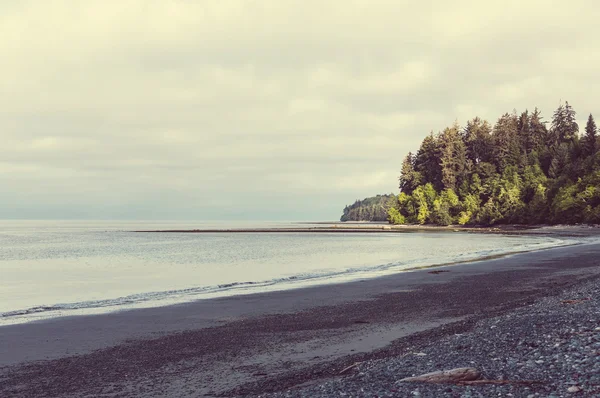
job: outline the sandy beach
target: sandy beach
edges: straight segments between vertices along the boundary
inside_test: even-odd
[[[173,306],[133,310],[101,315],[70,317],[0,328],[0,395],[13,397],[152,396],[255,396],[339,378],[342,370],[356,362],[393,357],[420,342],[430,342],[451,334],[467,332],[478,320],[488,318],[534,303],[537,299],[558,294],[563,290],[600,277],[600,243],[551,249],[465,264],[421,270],[354,282],[284,291],[211,299]]]

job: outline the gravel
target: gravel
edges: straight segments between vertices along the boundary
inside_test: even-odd
[[[478,321],[475,327],[467,333],[451,335],[413,347],[400,356],[360,363],[349,371],[349,375],[318,384],[276,393],[260,395],[260,397],[496,397],[600,397],[600,283],[596,281],[585,283],[558,295],[542,298],[531,305],[514,310],[504,315]],[[461,386],[450,384],[431,384],[398,382],[403,378],[440,370],[445,370],[460,367],[472,367],[481,371],[484,379],[504,382],[507,384]]]

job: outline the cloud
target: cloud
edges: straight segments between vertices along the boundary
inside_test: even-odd
[[[395,191],[402,158],[410,150],[415,151],[425,134],[478,115],[493,122],[501,113],[539,106],[548,120],[560,99],[569,100],[580,113],[581,124],[589,112],[600,114],[595,95],[600,89],[596,71],[599,51],[594,21],[600,5],[591,0],[552,5],[540,0],[524,2],[431,1],[420,3],[404,1],[253,1],[127,0],[118,2],[58,0],[13,2],[0,0],[0,139],[0,217],[179,218],[279,218],[298,219],[337,218],[344,205],[364,196]]]

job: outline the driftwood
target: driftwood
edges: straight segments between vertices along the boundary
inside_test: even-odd
[[[339,374],[343,374],[352,369],[356,367],[362,363],[362,360],[361,362],[357,362],[345,368],[341,371],[340,370]]]
[[[418,376],[401,379],[400,382],[416,382],[439,383],[456,383],[477,380],[481,375],[477,369],[471,368],[457,368],[449,370],[432,372]]]
[[[470,385],[484,385],[488,384],[497,385],[504,385],[508,384],[517,385],[526,385],[541,384],[544,382],[527,380],[496,380],[480,379],[481,374],[476,368],[455,368],[455,369],[433,372],[413,377],[409,377],[399,380],[401,382],[419,382],[443,384],[454,384],[463,386]]]

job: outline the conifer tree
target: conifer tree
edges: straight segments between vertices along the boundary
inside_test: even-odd
[[[493,141],[491,133],[492,129],[488,122],[476,117],[468,122],[463,132],[463,140],[465,144],[467,159],[474,165],[475,165],[481,162],[489,162],[492,156],[492,151]]]
[[[553,145],[559,144],[563,142],[570,142],[575,139],[579,130],[578,124],[576,122],[576,113],[569,103],[566,101],[564,106],[562,102],[554,113],[552,123]]]
[[[500,117],[494,128],[493,134],[494,140],[494,159],[500,173],[503,172],[506,167],[510,165],[515,165],[519,164],[521,159],[520,152],[520,148],[518,136],[518,120],[516,115],[507,113]]]
[[[518,133],[519,143],[522,154],[528,154],[528,143],[530,139],[530,118],[528,110],[524,111],[519,117],[518,126]]]
[[[528,153],[535,151],[540,152],[543,148],[548,139],[548,131],[545,124],[542,120],[541,112],[536,107],[529,119],[529,138],[527,144],[527,149]]]
[[[467,163],[465,146],[459,131],[459,127],[456,123],[451,127],[445,129],[439,137],[439,144],[441,152],[441,156],[440,160],[442,177],[442,183],[445,189],[450,189],[454,190],[461,184],[464,179],[467,168]]]
[[[600,164],[598,131],[593,116],[589,114],[583,138],[579,139],[576,112],[566,101],[553,114],[551,129],[547,129],[538,108],[531,112],[503,114],[491,130],[488,123],[478,118],[469,121],[462,133],[456,123],[437,135],[429,134],[423,141],[416,156],[410,153],[404,160],[400,179],[400,195],[368,198],[344,209],[343,220],[360,219],[387,219],[390,223],[481,224],[512,223],[600,223]]]
[[[410,151],[405,158],[402,165],[401,174],[399,178],[399,187],[401,192],[405,192],[407,194],[411,194],[421,182],[421,177],[420,173],[415,170],[414,165],[415,161],[415,157]]]
[[[597,127],[593,118],[592,114],[590,114],[587,122],[585,130],[585,134],[582,141],[582,149],[584,156],[589,156],[594,155],[596,151],[597,131]]]
[[[441,156],[437,140],[431,132],[423,141],[416,155],[414,167],[415,171],[419,172],[423,179],[423,181],[432,183],[437,190],[442,190],[441,161]]]

